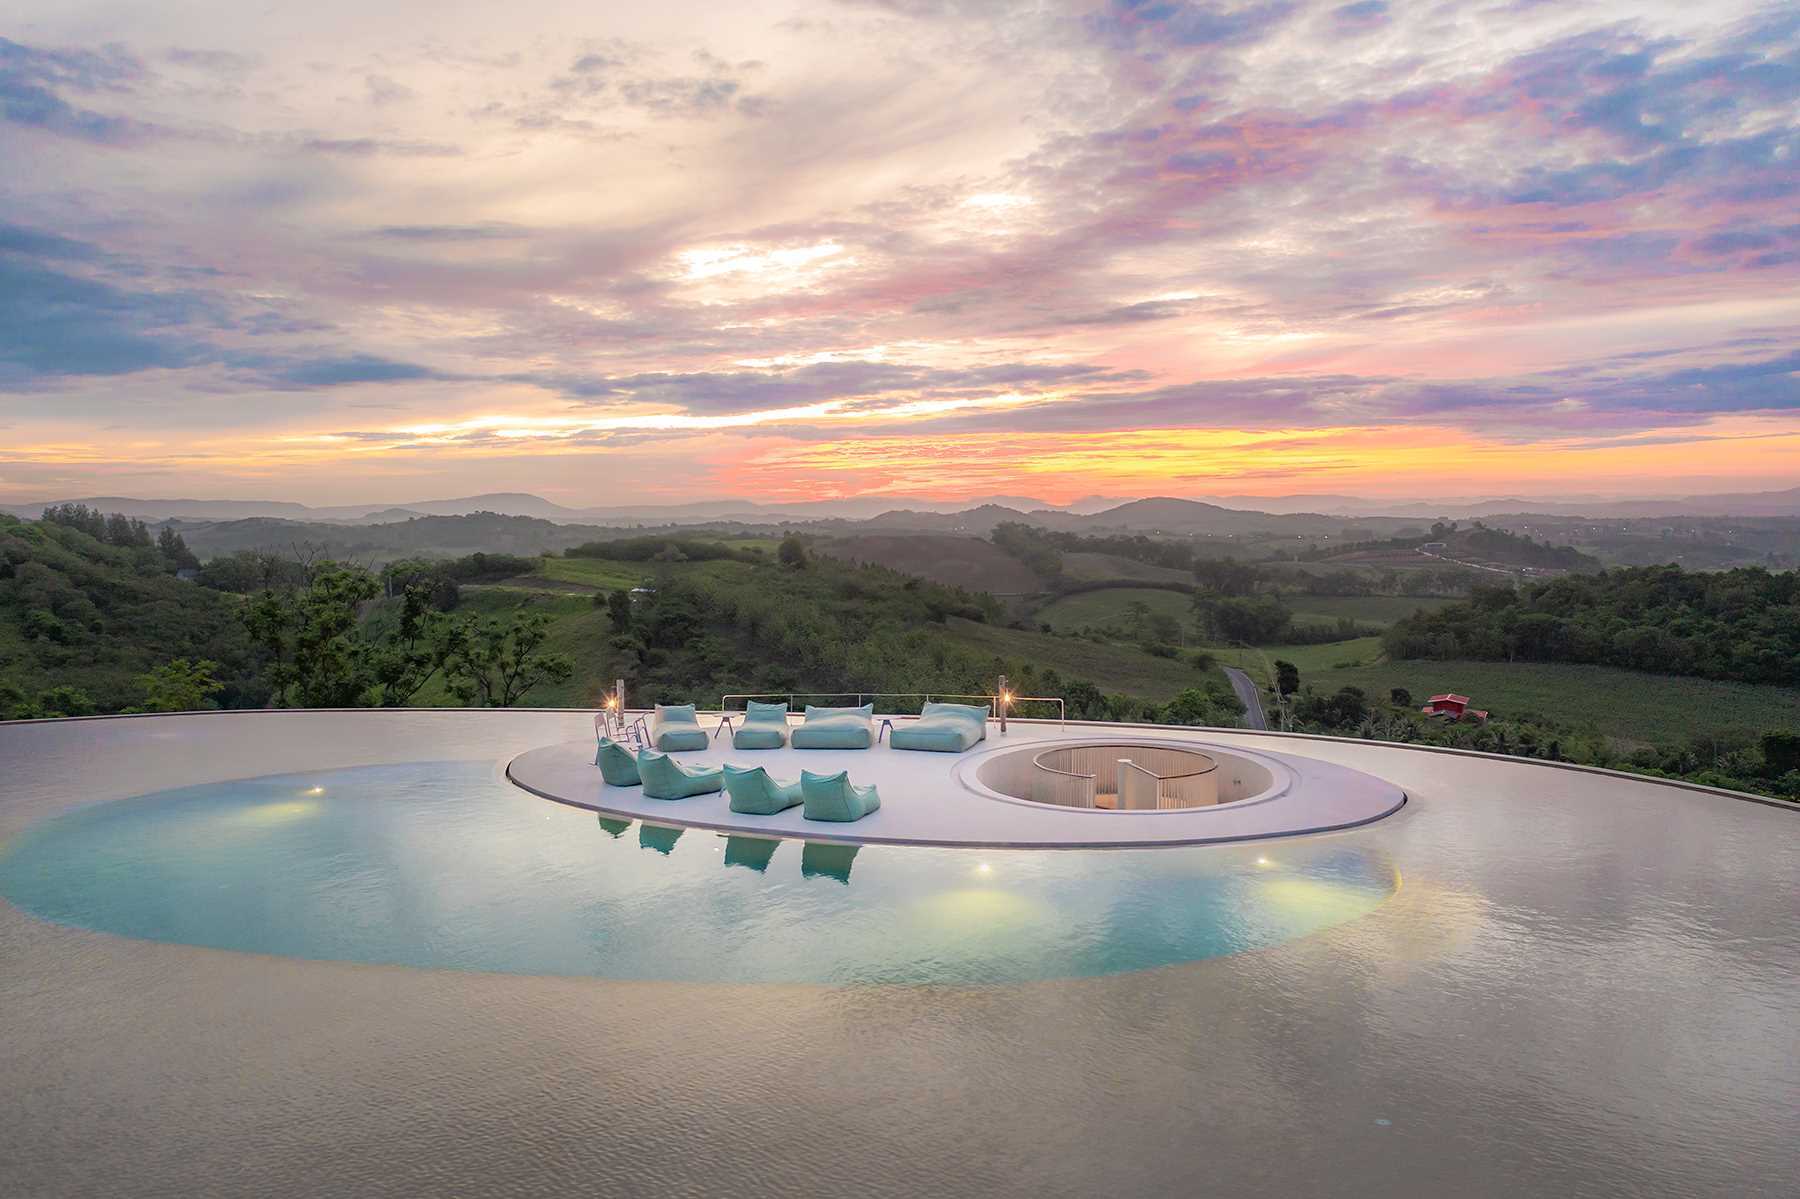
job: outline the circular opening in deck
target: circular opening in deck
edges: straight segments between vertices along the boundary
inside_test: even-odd
[[[1281,782],[1271,768],[1252,758],[1216,748],[1147,741],[1088,741],[994,755],[977,768],[976,781],[1002,796],[1052,806],[1087,810],[1128,812],[1171,811],[1222,806],[1268,795]]]

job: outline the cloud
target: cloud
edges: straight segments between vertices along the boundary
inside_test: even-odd
[[[378,156],[419,157],[453,157],[463,153],[458,147],[440,142],[402,140],[371,137],[337,138],[304,138],[298,143],[301,149],[322,154],[364,158]]]
[[[78,106],[65,100],[60,92],[120,92],[129,90],[145,73],[136,58],[117,50],[98,51],[34,48],[0,37],[0,120],[70,138],[101,144],[124,145],[143,137],[148,127],[135,120]]]
[[[510,381],[532,383],[592,404],[639,403],[672,406],[686,413],[719,414],[774,410],[873,397],[964,396],[1018,389],[1037,390],[1082,381],[1118,380],[1139,377],[1085,364],[1005,364],[954,369],[864,361],[821,362],[785,369],[675,373],[653,372],[622,376],[524,375],[510,377]]]
[[[340,357],[321,357],[293,362],[264,373],[263,378],[271,386],[282,389],[302,389],[325,388],[362,383],[388,383],[451,379],[455,377],[425,366],[369,354],[354,354]]]
[[[1206,47],[1231,46],[1260,41],[1293,14],[1296,4],[1285,2],[1222,4],[1175,0],[1112,0],[1101,12],[1090,18],[1093,29],[1115,44],[1145,47]]]
[[[396,225],[380,227],[370,231],[370,237],[410,242],[443,242],[476,241],[525,237],[526,232],[514,226],[492,222],[481,224],[455,225]]]
[[[412,98],[415,94],[412,89],[384,75],[372,74],[364,78],[370,104],[381,106],[397,103]]]
[[[187,332],[185,328],[210,316],[208,304],[190,294],[130,291],[100,280],[71,275],[15,253],[0,253],[0,387],[35,386],[52,377],[120,375],[153,368],[175,368],[207,361],[213,354],[210,343]],[[50,257],[92,257],[72,254],[52,244]]]

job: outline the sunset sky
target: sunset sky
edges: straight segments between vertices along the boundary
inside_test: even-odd
[[[12,0],[0,25],[0,498],[17,501],[97,494],[397,502],[504,489],[576,504],[889,494],[939,497],[1343,493],[1393,497],[1731,492],[1800,485],[1800,7],[1719,0],[1256,3],[769,0],[624,4],[177,0]]]

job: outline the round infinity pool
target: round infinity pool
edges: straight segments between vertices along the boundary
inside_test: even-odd
[[[1117,973],[1273,946],[1368,913],[1396,890],[1399,876],[1384,854],[1327,840],[1245,849],[1022,851],[840,845],[737,836],[616,820],[542,801],[496,781],[490,763],[439,762],[354,768],[189,787],[73,810],[28,830],[0,858],[0,895],[44,919],[131,937],[314,959],[513,973],[691,981],[986,984]]]

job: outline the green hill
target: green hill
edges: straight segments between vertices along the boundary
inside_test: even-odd
[[[223,706],[260,705],[268,691],[255,680],[249,640],[238,618],[239,598],[175,578],[170,565],[154,546],[116,546],[74,528],[46,521],[28,522],[0,515],[0,715],[29,710],[25,704],[56,688],[73,688],[85,695],[95,711],[116,711],[143,701],[139,675],[174,658],[209,659],[220,663],[219,679],[227,686],[217,699]],[[53,706],[52,714],[81,714],[79,702]]]

